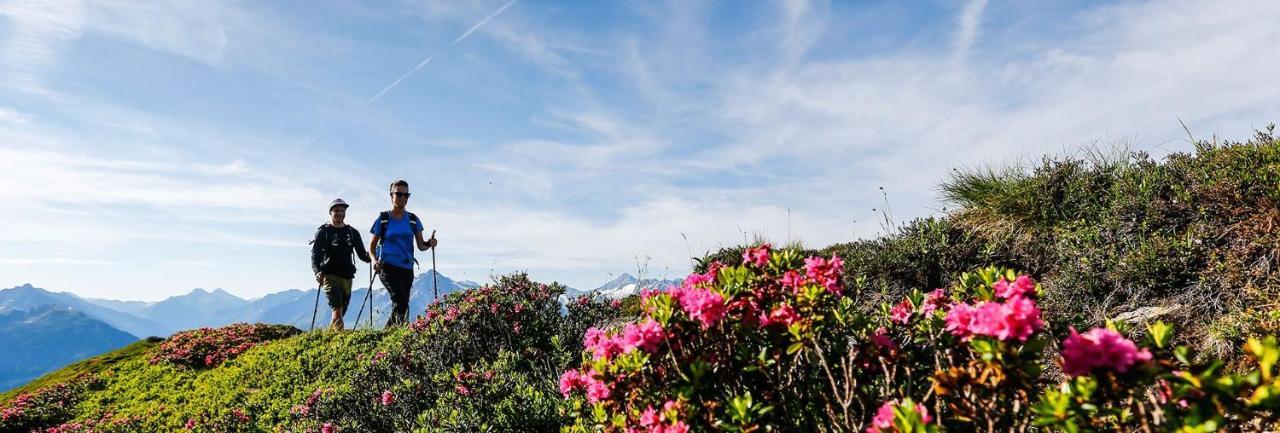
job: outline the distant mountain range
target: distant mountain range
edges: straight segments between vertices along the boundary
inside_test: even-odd
[[[27,310],[50,305],[75,310],[91,318],[105,323],[139,338],[150,336],[166,336],[173,332],[165,326],[128,312],[107,307],[69,293],[59,293],[51,292],[27,284],[0,291],[0,311]]]
[[[666,280],[653,278],[639,279],[627,273],[623,273],[618,277],[592,291],[608,299],[620,299],[639,294],[643,289],[658,290],[664,290],[672,286],[681,286],[683,279],[670,279]]]
[[[25,284],[0,291],[0,347],[21,348],[0,354],[0,391],[19,385],[71,362],[104,352],[150,336],[166,337],[178,331],[203,327],[217,327],[239,322],[289,324],[305,330],[310,326],[317,299],[316,289],[279,291],[256,299],[243,299],[221,289],[195,289],[188,293],[153,302],[82,298],[70,293],[49,291]],[[411,291],[410,316],[422,313],[433,299],[433,284],[442,296],[481,285],[472,281],[456,281],[430,270],[415,277]],[[638,294],[644,288],[661,289],[680,284],[681,280],[640,279],[625,273],[606,284],[588,291],[569,288],[561,301],[595,291],[607,299],[619,299]],[[369,310],[361,308],[369,289],[362,287],[354,290],[345,320],[349,328],[357,323],[356,314],[360,311],[359,327],[369,327]],[[389,296],[380,283],[374,282],[372,322],[379,328],[387,321],[391,307]],[[316,327],[328,326],[327,300],[321,298],[315,317]]]

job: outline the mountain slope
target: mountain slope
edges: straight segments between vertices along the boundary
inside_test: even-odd
[[[134,336],[70,308],[48,305],[44,305],[28,310],[6,310],[0,313],[0,347],[12,349],[0,351],[0,390],[7,390],[74,361],[115,349],[137,340]]]

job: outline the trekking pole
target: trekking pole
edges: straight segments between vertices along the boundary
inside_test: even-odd
[[[355,324],[352,328],[354,329],[358,327],[358,324],[361,319],[362,314],[364,310],[364,307],[371,295],[373,290],[372,286],[375,275],[373,268],[372,260],[369,265],[370,266],[369,279],[369,284],[367,290],[366,297],[361,301],[361,305],[355,317]]]
[[[309,330],[314,330],[314,326],[316,319],[318,311],[318,302],[320,295],[321,289],[323,285],[321,282],[317,287],[317,293],[315,302],[315,306],[313,308],[313,315],[311,323]]]
[[[432,251],[432,263],[433,285],[433,301],[438,300],[438,273],[436,270],[436,247],[433,245],[431,249]],[[432,234],[430,239],[434,240],[435,236],[436,230],[433,230]]]

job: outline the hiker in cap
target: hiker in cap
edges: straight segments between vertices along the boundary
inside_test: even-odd
[[[382,212],[371,228],[372,237],[369,249],[374,252],[375,262],[375,271],[380,272],[380,280],[389,293],[393,306],[391,315],[386,325],[388,328],[406,323],[409,308],[410,292],[413,283],[414,249],[425,250],[435,247],[436,243],[434,237],[424,240],[423,235],[424,226],[417,216],[405,209],[410,196],[408,183],[403,180],[398,180],[390,184],[391,210]]]
[[[357,229],[345,223],[346,210],[350,207],[343,199],[337,198],[331,202],[329,209],[330,221],[317,229],[312,246],[311,260],[317,283],[322,285],[332,312],[331,329],[338,330],[344,329],[343,318],[347,310],[352,293],[352,282],[357,270],[352,257],[354,252],[360,260],[367,263],[371,260],[363,245],[360,234]]]

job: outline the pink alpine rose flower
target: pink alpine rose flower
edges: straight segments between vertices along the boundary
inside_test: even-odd
[[[936,289],[928,293],[920,309],[921,316],[929,317],[936,311],[944,306],[945,306],[947,300],[945,291],[942,289]]]
[[[703,284],[713,282],[716,278],[720,269],[724,267],[724,265],[717,261],[708,266],[707,272],[701,274],[695,273],[689,275],[683,282],[681,288],[688,289],[692,289]]]
[[[623,345],[619,339],[608,336],[603,330],[592,327],[587,330],[584,337],[584,347],[592,352],[594,359],[610,359],[614,356],[623,352]]]
[[[760,322],[760,327],[764,328],[776,324],[788,327],[793,323],[800,319],[794,308],[787,304],[781,304],[766,315],[762,315]]]
[[[898,346],[893,341],[887,334],[886,328],[880,326],[870,338],[871,342],[875,345],[886,350],[891,351],[897,350]]]
[[[380,401],[383,406],[389,406],[395,402],[395,397],[394,393],[390,390],[385,390],[381,395]]]
[[[780,284],[785,288],[790,288],[794,292],[799,292],[803,286],[805,282],[804,278],[795,270],[789,270],[784,273],[780,279]]]
[[[893,423],[895,416],[894,408],[899,404],[893,401],[886,401],[878,410],[872,421],[871,425],[866,429],[866,433],[896,433],[898,430]],[[926,407],[922,404],[916,403],[915,410],[920,417],[921,424],[929,424],[934,420],[928,412]]]
[[[709,289],[689,288],[677,288],[670,291],[672,297],[680,303],[682,308],[690,318],[701,323],[704,329],[711,327],[725,315],[727,305],[723,296]]]
[[[333,433],[337,431],[337,429],[331,422],[327,422],[322,425],[321,429],[321,433]]]
[[[660,345],[665,338],[665,333],[661,325],[651,319],[649,319],[640,324],[627,324],[624,331],[621,345],[626,353],[638,348],[648,353],[656,353]]]
[[[1014,282],[1010,282],[1001,277],[999,281],[992,285],[995,295],[1001,298],[1010,299],[1025,297],[1029,295],[1033,296],[1036,294],[1035,283],[1033,279],[1026,275],[1021,275],[1016,278]]]
[[[1031,335],[1043,328],[1043,322],[1040,318],[1040,311],[1032,299],[1017,297],[1002,303],[991,302],[984,304],[977,310],[975,320],[971,328],[974,334],[989,336],[1004,341],[1014,339],[1025,342]]]
[[[583,380],[581,374],[576,370],[566,370],[560,378],[560,391],[565,398],[568,398],[573,391],[583,386]]]
[[[669,426],[664,429],[661,433],[687,433],[690,431],[690,427],[685,423],[683,421],[677,420]]]
[[[585,377],[586,382],[586,391],[587,401],[590,403],[596,403],[608,399],[611,395],[611,386],[603,381],[595,378],[593,374]]]
[[[888,400],[878,409],[876,414],[873,418],[870,426],[866,429],[866,433],[888,433],[897,431],[893,426],[894,414],[894,402]]]
[[[976,314],[976,309],[968,304],[964,303],[960,303],[953,306],[944,319],[946,324],[946,330],[963,341],[967,341],[972,337],[973,333],[972,329]]]
[[[656,409],[649,405],[640,417],[639,422],[642,427],[652,428],[660,425],[660,418]]]
[[[924,424],[929,424],[933,421],[933,417],[929,413],[927,409],[923,404],[917,403],[916,407],[916,411],[920,414],[921,418],[921,422]]]
[[[843,270],[843,261],[837,256],[833,254],[829,261],[820,257],[810,257],[805,259],[805,271],[808,279],[821,285],[829,292],[839,295],[842,289],[840,280]]]
[[[1074,328],[1069,328],[1070,334],[1062,343],[1063,371],[1073,377],[1087,375],[1094,371],[1101,370],[1125,373],[1134,365],[1140,362],[1146,362],[1152,360],[1152,354],[1145,348],[1139,350],[1135,343],[1114,330],[1103,328],[1096,328],[1079,335]]]
[[[891,315],[890,320],[892,322],[905,325],[909,323],[913,313],[913,306],[909,299],[905,299],[890,310]]]
[[[1016,297],[1005,302],[984,302],[975,307],[967,304],[955,304],[945,318],[946,330],[965,341],[975,335],[993,337],[1003,341],[1012,340],[1025,341],[1032,335],[1043,328],[1044,324],[1040,317],[1040,310],[1031,298]]]
[[[751,264],[758,268],[763,268],[768,264],[771,247],[771,244],[766,243],[756,248],[749,248],[745,250],[742,257],[744,264]]]

